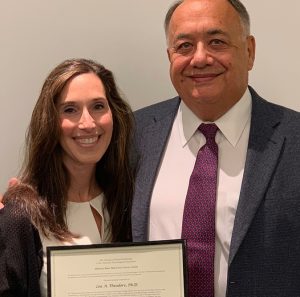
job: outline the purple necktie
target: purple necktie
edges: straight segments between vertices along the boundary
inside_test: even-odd
[[[214,297],[214,265],[215,243],[215,212],[216,198],[217,178],[218,156],[218,147],[215,141],[215,137],[218,127],[214,124],[201,124],[198,129],[206,137],[206,143],[198,152],[194,168],[190,178],[185,204],[183,217],[182,230],[182,238],[187,240],[189,288],[189,297]]]

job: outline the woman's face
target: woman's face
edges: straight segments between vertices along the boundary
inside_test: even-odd
[[[58,110],[60,119],[61,133],[60,141],[63,151],[63,160],[67,168],[80,165],[90,165],[94,166],[102,157],[106,151],[111,141],[113,128],[113,122],[112,113],[107,99],[102,81],[93,73],[84,73],[73,78],[67,83],[62,92],[58,104]]]

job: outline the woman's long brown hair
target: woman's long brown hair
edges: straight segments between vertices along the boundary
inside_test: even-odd
[[[49,75],[45,81],[34,109],[26,137],[26,156],[20,176],[20,184],[10,188],[4,195],[4,203],[15,202],[28,213],[34,225],[46,236],[54,236],[61,240],[68,240],[73,236],[67,228],[66,218],[67,193],[69,185],[69,175],[62,161],[62,149],[59,143],[60,135],[60,129],[58,112],[56,106],[62,91],[68,81],[78,75],[85,73],[95,73],[103,83],[108,101],[113,115],[113,132],[111,142],[105,154],[96,165],[96,179],[105,196],[105,205],[109,214],[112,234],[111,241],[131,241],[131,210],[133,190],[133,171],[130,165],[129,152],[132,139],[133,121],[132,111],[127,103],[121,98],[112,73],[101,65],[91,60],[83,59],[70,59],[59,64]]]

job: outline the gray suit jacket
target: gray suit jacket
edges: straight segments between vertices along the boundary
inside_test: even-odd
[[[267,102],[262,98],[249,86],[252,97],[252,117],[247,155],[241,191],[235,219],[230,249],[227,291],[227,296],[247,296],[251,297],[276,296],[300,296],[300,114],[289,109]],[[145,108],[135,112],[136,124],[136,131],[135,135],[136,149],[139,159],[132,215],[133,241],[144,241],[148,239],[149,206],[154,183],[169,134],[180,102],[179,97],[174,98]]]

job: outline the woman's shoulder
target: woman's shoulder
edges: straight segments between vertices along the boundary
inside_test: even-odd
[[[35,205],[34,198],[36,192],[32,187],[24,184],[19,184],[8,189],[8,191],[4,194],[3,199],[4,207],[0,211],[0,220],[3,224],[8,225],[12,223],[18,227],[23,226],[30,226],[32,221],[32,215],[33,206]]]
[[[17,199],[12,199],[5,202],[3,207],[0,211],[0,242],[2,242],[2,246],[0,249],[1,251],[3,249],[8,256],[13,255],[19,255],[19,253],[32,254],[39,253],[41,249],[41,242],[39,232],[32,222],[31,218],[25,204],[21,201]]]
[[[38,230],[35,227],[32,223],[28,212],[26,208],[26,204],[22,203],[22,200],[14,199],[13,197],[4,201],[4,206],[0,211],[0,259],[2,274],[1,272],[2,284],[0,281],[0,294],[2,297],[2,292],[19,292],[18,296],[33,296],[32,292],[37,292],[36,296],[40,296],[39,291],[39,277],[41,269],[43,263],[42,258],[42,247]]]
[[[0,231],[2,236],[10,237],[15,235],[18,234],[23,235],[26,230],[30,230],[33,228],[33,224],[32,224],[28,213],[27,212],[25,207],[22,207],[22,205],[18,205],[15,201],[13,201],[5,203],[4,207],[0,210]]]

